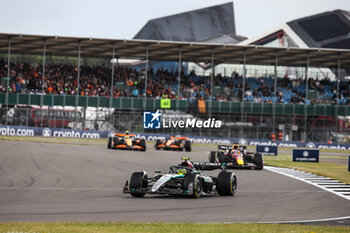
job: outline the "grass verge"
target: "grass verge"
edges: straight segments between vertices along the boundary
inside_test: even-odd
[[[225,232],[234,232],[238,233],[245,232],[257,232],[261,233],[268,232],[316,232],[320,233],[325,232],[350,232],[350,227],[336,226],[314,226],[298,225],[256,224],[252,223],[248,224],[207,224],[185,223],[1,223],[0,226],[1,232],[58,232],[63,232],[67,233],[72,232],[82,232],[86,233],[99,232],[103,233],[106,232],[117,232],[121,233],[128,232],[143,232],[141,233],[150,232],[164,233],[175,232],[190,232],[194,233],[199,232],[214,232],[218,233]]]
[[[277,156],[264,156],[264,164],[269,166],[284,167],[300,170],[327,177],[349,184],[350,184],[350,173],[348,170],[347,164],[339,164],[324,162],[315,163],[309,162],[311,163],[303,162],[292,162],[292,154],[280,154]],[[331,156],[324,156],[325,158],[329,158]],[[324,158],[320,154],[320,159]]]

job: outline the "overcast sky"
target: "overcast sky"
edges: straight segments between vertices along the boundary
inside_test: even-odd
[[[228,0],[118,0],[8,0],[0,0],[1,5],[0,22],[0,33],[14,33],[48,35],[125,39],[132,39],[135,34],[146,24],[148,20],[174,14],[229,2]],[[237,34],[250,37],[258,35],[288,21],[313,14],[336,9],[344,9],[350,11],[350,0],[234,0],[236,27]]]

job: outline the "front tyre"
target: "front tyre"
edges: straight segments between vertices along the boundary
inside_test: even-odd
[[[237,188],[237,179],[234,173],[232,172],[231,172],[224,171],[220,172],[217,179],[216,188],[217,191],[220,196],[234,196],[235,193]]]
[[[185,141],[185,143],[184,147],[186,151],[187,152],[191,152],[191,145],[190,141]]]
[[[263,168],[263,157],[261,153],[255,153],[254,156],[254,162],[256,166],[255,165],[255,170],[262,170]]]
[[[192,194],[188,196],[194,198],[199,198],[201,193],[202,187],[201,181],[198,174],[189,174],[184,177],[184,188],[189,192],[191,192],[190,188],[191,190],[192,188]]]
[[[209,159],[208,159],[210,163],[213,163],[217,161],[217,152],[213,151],[211,151],[209,155]]]
[[[217,159],[219,163],[225,163],[225,156],[223,152],[218,152],[217,155]]]
[[[112,148],[112,139],[110,136],[108,139],[107,148],[110,149]]]
[[[146,172],[134,172],[131,177],[130,180],[129,186],[130,194],[135,197],[144,197],[146,193],[134,192],[133,191],[140,188],[147,188],[148,185],[147,174]]]
[[[160,150],[162,148],[158,147],[158,146],[162,144],[162,142],[159,138],[158,140],[157,138],[155,146],[156,150]]]

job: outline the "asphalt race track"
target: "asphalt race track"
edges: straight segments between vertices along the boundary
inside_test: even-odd
[[[105,145],[96,144],[92,145],[75,145],[0,141],[0,222],[47,221],[118,221],[211,222],[254,222],[310,220],[334,218],[350,216],[350,201],[300,181],[270,171],[240,170],[235,171],[238,178],[238,191],[234,197],[205,197],[197,199],[163,196],[153,196],[149,195],[144,198],[134,198],[127,194],[122,194],[122,188],[133,171],[146,170],[150,176],[156,168],[167,172],[169,165],[178,164],[182,156],[189,156],[194,161],[207,161],[209,147],[194,147],[191,153],[179,152],[155,151],[152,147],[145,152],[108,150]],[[210,173],[216,174],[220,171],[212,171]]]

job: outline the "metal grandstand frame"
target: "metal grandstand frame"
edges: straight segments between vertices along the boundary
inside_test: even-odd
[[[246,63],[257,65],[288,66],[299,66],[306,68],[305,77],[308,81],[308,67],[324,67],[338,69],[338,85],[337,90],[339,93],[339,68],[350,69],[350,50],[338,49],[300,48],[287,48],[224,44],[189,42],[179,42],[144,40],[130,40],[108,39],[77,37],[71,37],[36,35],[0,33],[0,53],[8,53],[8,78],[10,75],[10,69],[11,53],[39,55],[43,55],[43,80],[45,72],[45,58],[47,54],[53,54],[59,56],[78,56],[78,72],[77,76],[78,82],[78,89],[76,97],[79,98],[80,57],[111,58],[119,58],[161,61],[177,61],[180,63],[184,61],[193,62],[209,62],[212,64],[211,87],[213,86],[214,64],[218,64],[226,62],[233,64],[243,64],[243,96],[244,94],[244,84],[246,76]],[[307,114],[305,114],[304,131],[304,140],[306,139],[307,129]],[[147,90],[147,71],[146,74],[145,90]],[[182,70],[179,64],[179,75]],[[273,111],[273,119],[275,119],[275,111]],[[242,98],[242,107],[243,109],[244,98]],[[307,92],[306,90],[306,99],[308,99]],[[212,100],[212,90],[210,96]],[[243,119],[243,110],[241,118]],[[146,70],[148,63],[146,62]]]

